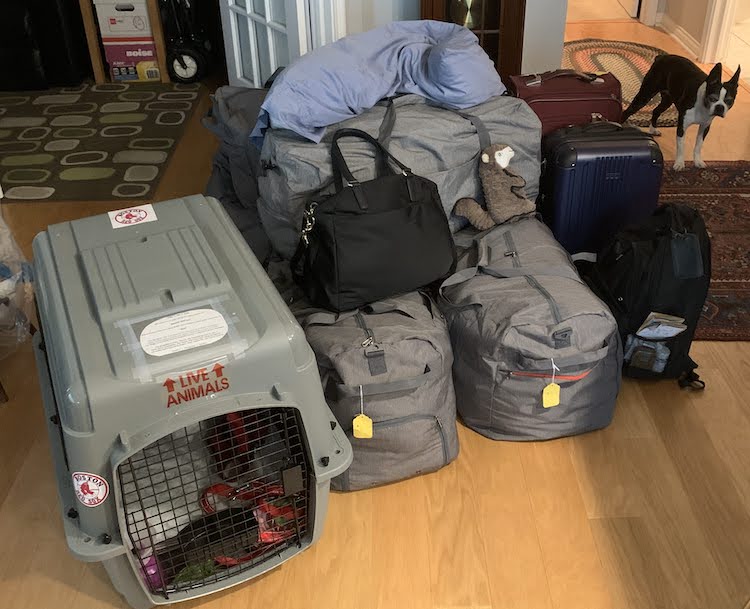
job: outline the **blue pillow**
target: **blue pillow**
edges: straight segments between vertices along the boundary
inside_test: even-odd
[[[493,63],[478,43],[477,37],[469,30],[456,24],[434,21],[403,21],[393,23],[362,33],[343,38],[297,59],[277,77],[262,106],[260,116],[251,136],[259,145],[266,128],[289,129],[317,143],[321,140],[326,127],[357,115],[372,107],[383,98],[402,93],[420,94],[439,105],[454,109],[463,109],[482,103],[491,97],[501,95],[505,90]]]

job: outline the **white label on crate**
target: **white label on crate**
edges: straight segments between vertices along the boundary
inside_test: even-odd
[[[109,216],[112,228],[114,229],[156,221],[158,219],[153,207],[150,203],[149,204],[127,208],[109,212]]]
[[[161,318],[147,325],[140,334],[140,343],[144,352],[155,357],[160,357],[215,343],[225,337],[228,332],[228,325],[222,314],[213,309],[195,309],[189,311],[181,312]]]
[[[73,486],[77,497],[80,503],[87,507],[97,507],[105,501],[109,493],[109,485],[105,479],[95,474],[83,472],[74,472],[72,475]]]

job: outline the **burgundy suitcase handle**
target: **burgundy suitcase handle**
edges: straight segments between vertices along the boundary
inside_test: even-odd
[[[530,81],[525,84],[528,86],[538,86],[556,78],[563,77],[574,77],[580,80],[592,83],[602,79],[596,74],[567,69],[568,70],[557,70],[535,75]]]

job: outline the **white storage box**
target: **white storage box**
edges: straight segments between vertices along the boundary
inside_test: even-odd
[[[151,37],[151,27],[145,0],[133,0],[122,2],[111,0],[94,0],[95,7],[102,41],[106,43],[109,38],[138,38],[142,39]]]

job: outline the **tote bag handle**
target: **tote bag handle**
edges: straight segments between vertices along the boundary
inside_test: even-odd
[[[337,130],[333,137],[331,147],[331,152],[333,172],[336,190],[337,192],[341,191],[344,185],[349,186],[357,185],[358,181],[354,178],[344,158],[339,145],[339,140],[344,137],[354,137],[365,141],[372,145],[380,155],[394,163],[401,171],[405,175],[411,175],[411,170],[397,159],[380,144],[377,140],[367,133],[361,130],[348,128]],[[387,162],[383,164],[393,173]]]

